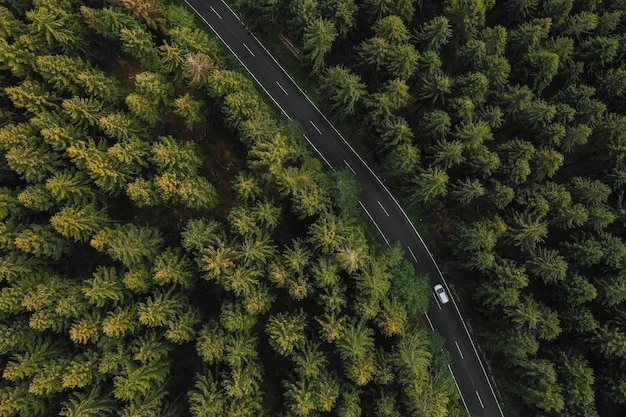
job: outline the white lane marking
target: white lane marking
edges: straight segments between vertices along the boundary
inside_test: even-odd
[[[434,330],[434,326],[433,325],[430,318],[429,317],[428,313],[425,313],[427,319],[432,330]]]
[[[440,304],[437,296],[433,293],[432,292],[433,297],[435,300],[440,310],[442,310],[442,308],[441,304]]]
[[[322,135],[322,133],[319,129],[313,122],[314,121],[309,120],[311,121],[309,121],[311,125],[315,128],[320,135]]]
[[[330,168],[334,169],[330,163],[328,161],[323,155],[315,146],[309,139],[306,135],[307,134],[303,134],[304,137],[307,141],[313,148],[324,161]]]
[[[389,242],[378,225],[374,220],[372,216],[371,216],[369,212],[362,203],[363,202],[359,201],[360,206],[361,206],[375,226],[385,241],[388,246],[389,244]]]
[[[478,391],[475,391],[481,406],[484,409],[485,408],[481,398]]]
[[[455,339],[455,344],[459,353],[460,357],[462,358],[460,359],[464,359],[464,357],[461,350],[459,345],[457,341]]]
[[[281,84],[277,81],[276,82],[276,83],[286,96],[287,95],[288,95],[287,91],[285,90]]]
[[[235,16],[240,22],[241,20],[238,15],[234,13],[234,12],[227,3],[223,0],[222,0],[222,4],[228,8],[233,16]]]
[[[422,237],[417,230],[402,207],[397,200],[371,168],[346,140],[336,128],[317,107],[310,98],[282,67],[276,59],[258,39],[254,34],[251,34],[258,44],[290,80],[317,111],[329,124],[335,132],[352,151],[356,156],[394,201],[424,247],[428,249]],[[257,83],[263,89],[285,116],[292,120],[292,118],[282,107],[259,81],[252,72],[241,60],[213,27],[198,11],[188,0],[184,0],[187,4],[211,29],[222,42],[240,62]],[[502,417],[505,417],[503,412],[481,358],[479,356],[466,324],[454,299],[452,299],[453,304],[458,314],[478,360],[495,402]],[[437,263],[429,251],[430,256],[444,285],[448,288],[448,285]],[[235,18],[240,21],[239,16],[234,13],[228,4],[222,0],[222,2],[230,11]],[[382,235],[388,245],[389,243],[385,236]]]
[[[389,214],[380,201],[377,200],[378,203],[381,208],[385,213],[387,216],[388,218],[389,216]]]
[[[309,120],[309,124],[310,122],[312,127],[313,126],[317,132],[318,133],[321,135],[322,133],[317,127],[317,125],[316,127],[314,122],[313,124],[313,120]]]
[[[233,50],[224,40],[221,36],[205,18],[199,13],[197,9],[186,0],[184,0],[187,4],[205,23],[215,34],[221,41],[238,60],[250,75],[263,90],[267,95],[288,119],[292,121],[292,118],[282,107],[276,100],[267,90],[263,84],[259,82],[259,81],[249,68],[245,64]],[[238,18],[230,8],[229,8],[234,16]],[[256,37],[254,37],[256,41],[260,44],[260,43]],[[267,52],[267,49],[263,48],[266,52]]]
[[[356,172],[354,170],[348,163],[346,160],[343,160],[343,161],[353,174],[356,176]]]
[[[410,246],[407,246],[407,248],[409,251],[415,262],[415,263],[419,263],[419,262],[412,250]]]
[[[214,6],[209,6],[212,11],[217,15],[219,19],[222,19],[222,16],[212,7]]]
[[[248,46],[244,43],[242,43],[243,45],[253,57],[257,57],[255,55]]]
[[[452,370],[451,366],[448,363],[448,369],[452,376],[458,391],[463,403],[466,410],[467,411],[469,412],[466,402],[460,389],[456,379]]]

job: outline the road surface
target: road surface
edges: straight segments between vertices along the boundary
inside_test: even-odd
[[[355,174],[362,187],[360,204],[387,243],[401,242],[407,256],[418,272],[428,274],[433,284],[441,282],[450,295],[450,289],[423,240],[398,203],[381,181],[274,59],[254,35],[247,31],[233,11],[221,0],[185,0],[191,9],[198,14],[231,51],[287,117],[300,123],[307,140],[329,167],[338,168],[346,167]],[[427,315],[430,325],[445,338],[451,358],[450,370],[456,382],[464,405],[473,415],[481,417],[503,417],[502,411],[471,337],[455,301],[441,305],[433,294]]]

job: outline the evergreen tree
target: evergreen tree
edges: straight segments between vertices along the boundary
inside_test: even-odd
[[[340,66],[326,68],[325,73],[321,81],[321,87],[327,94],[331,102],[331,109],[342,119],[354,115],[356,111],[356,107],[360,100],[365,94],[365,86],[358,75],[353,74],[348,70]]]
[[[265,331],[269,338],[269,342],[273,349],[282,355],[286,356],[291,355],[294,350],[302,347],[306,339],[304,332],[307,322],[307,318],[303,311],[296,315],[283,313],[278,313],[271,316],[268,320]]]
[[[94,234],[103,228],[108,223],[109,219],[106,213],[103,209],[97,209],[94,204],[82,206],[66,206],[57,213],[51,217],[50,221],[55,230],[63,236],[78,241],[80,240],[85,241],[89,240]]]
[[[303,47],[305,56],[311,63],[313,73],[320,73],[324,65],[324,56],[330,51],[337,36],[337,32],[335,26],[330,20],[321,19],[317,19],[309,22],[304,29],[303,42]]]

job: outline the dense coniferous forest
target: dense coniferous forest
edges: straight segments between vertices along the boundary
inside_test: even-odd
[[[440,258],[468,309],[480,341],[500,376],[498,384],[521,416],[623,416],[626,412],[626,213],[624,201],[626,173],[626,1],[577,0],[237,0],[232,2],[250,25],[269,34],[278,27],[296,45],[327,110],[353,129],[376,159],[383,174],[395,183],[407,206],[419,209],[430,224],[431,234],[440,247]]]
[[[399,248],[382,245],[361,227],[357,207],[359,185],[345,171],[326,172],[310,151],[298,127],[281,120],[217,40],[181,4],[150,0],[0,0],[0,276],[0,416],[128,417],[363,416],[466,416],[447,368],[448,359],[439,338],[422,321],[431,291],[427,277],[417,276]]]

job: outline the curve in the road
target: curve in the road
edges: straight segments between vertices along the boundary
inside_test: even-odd
[[[347,167],[361,183],[363,191],[359,202],[360,206],[374,224],[387,244],[399,241],[406,250],[407,258],[415,267],[417,271],[439,279],[451,295],[450,289],[438,266],[419,233],[399,203],[374,172],[286,72],[255,36],[247,30],[239,18],[223,0],[184,0],[188,5],[211,29],[228,48],[276,105],[288,118],[299,122],[304,132],[304,137],[330,168]],[[504,417],[502,410],[486,370],[455,300],[450,296],[454,310],[441,305],[433,293],[434,302],[430,303],[429,311],[426,315],[431,328],[436,329],[446,340],[446,345],[451,357],[449,368],[466,409],[476,416]]]

